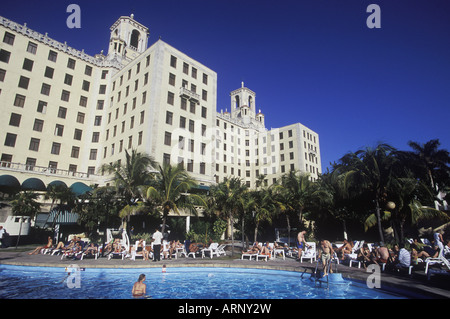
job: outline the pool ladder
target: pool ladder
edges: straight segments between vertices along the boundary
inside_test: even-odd
[[[319,282],[321,287],[321,283],[322,284],[324,278],[323,277],[319,278],[319,277],[321,273],[319,269],[319,265],[321,264],[321,260],[319,259],[318,258],[314,272],[314,278],[316,288],[317,286],[317,282]],[[337,273],[337,266],[338,262],[335,260],[334,259],[336,258],[330,258],[327,262],[327,266],[326,264],[327,269],[327,273],[328,275],[326,277],[327,289],[329,288],[329,284],[330,268],[332,271],[332,263],[335,262],[336,266],[334,272],[335,273]]]

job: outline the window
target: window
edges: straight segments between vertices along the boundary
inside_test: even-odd
[[[5,78],[6,72],[6,70],[2,69],[0,69],[0,82],[3,82]]]
[[[186,110],[187,108],[187,99],[183,98],[181,98],[181,106],[180,106],[182,110]]]
[[[84,79],[82,86],[82,89],[86,91],[89,91],[90,86],[90,82],[89,81],[85,81]]]
[[[96,116],[94,121],[94,125],[96,126],[100,126],[101,125],[102,117],[103,116]]]
[[[36,54],[37,50],[37,44],[33,43],[34,42],[29,42],[27,48],[27,52],[34,54]]]
[[[192,159],[188,159],[187,167],[187,171],[192,172],[193,172],[193,167],[194,163]]]
[[[61,95],[61,100],[67,102],[69,102],[70,96],[70,92],[65,90],[62,90]]]
[[[18,88],[19,87],[24,89],[28,89],[29,81],[30,79],[26,77],[22,76],[21,76],[19,80]]]
[[[168,92],[167,101],[168,104],[173,105],[174,105],[174,93],[170,92]]]
[[[192,101],[190,103],[190,112],[194,114],[195,114],[196,110],[196,103]]]
[[[63,107],[60,106],[58,110],[58,117],[61,118],[65,119],[67,114],[67,108]]]
[[[203,74],[203,83],[207,85],[208,83],[208,75],[207,74]]]
[[[37,112],[43,113],[44,114],[46,113],[47,103],[48,102],[40,101],[38,103]]]
[[[23,67],[22,67],[23,69],[28,71],[32,71],[33,67],[34,61],[30,60],[26,58],[25,58],[23,63]]]
[[[104,100],[98,100],[97,103],[97,110],[103,110],[104,106]]]
[[[51,154],[58,155],[60,154],[61,144],[59,143],[54,142],[52,143]]]
[[[83,107],[86,107],[87,105],[88,98],[84,96],[80,96],[80,100],[79,105]]]
[[[180,128],[186,128],[186,118],[182,116],[180,116]]]
[[[20,126],[21,116],[20,114],[12,113],[11,113],[9,125],[18,127]]]
[[[97,158],[97,149],[91,149],[90,151],[89,160],[96,160]]]
[[[49,52],[48,59],[49,61],[56,62],[57,58],[57,52],[50,50]]]
[[[188,64],[184,62],[183,65],[183,73],[188,74],[189,74],[189,66]]]
[[[46,77],[52,79],[54,74],[54,69],[50,67],[46,67],[46,69],[44,75]]]
[[[170,65],[170,66],[176,68],[177,64],[177,58],[173,56],[171,56]]]
[[[207,101],[207,91],[206,90],[202,90],[202,99],[205,101]]]
[[[55,135],[58,136],[63,136],[64,126],[59,124],[56,124],[55,129]]]
[[[106,85],[100,85],[99,92],[99,94],[105,94],[106,92]]]
[[[25,101],[25,96],[18,94],[16,94],[14,102],[14,106],[20,107],[24,107]]]
[[[171,144],[171,133],[169,132],[165,132],[164,144],[170,146]]]
[[[191,74],[194,79],[197,79],[197,69],[193,67],[192,68],[192,73]]]
[[[166,124],[172,125],[173,117],[173,113],[168,111],[166,111]]]
[[[91,76],[92,74],[92,67],[87,65],[86,64],[85,71],[85,75]]]
[[[16,36],[8,32],[5,32],[3,40],[3,42],[7,44],[12,45],[14,44],[15,37]]]
[[[83,124],[85,119],[85,113],[79,112],[78,112],[77,116],[77,120],[75,120],[79,123]]]
[[[51,86],[49,84],[43,83],[41,89],[41,94],[49,96],[50,94]]]
[[[202,107],[202,111],[201,114],[202,112],[201,116],[204,118],[207,118],[207,108],[206,107]]]
[[[95,143],[99,142],[99,140],[100,132],[93,132],[92,137],[92,142]]]
[[[2,62],[9,63],[9,61],[11,53],[8,51],[1,49],[0,50],[0,61]]]
[[[34,125],[33,126],[33,130],[35,131],[42,132],[43,128],[44,121],[39,119],[35,119]]]
[[[169,83],[170,85],[175,86],[175,82],[176,76],[174,74],[170,73],[169,76]]]
[[[38,151],[39,149],[40,140],[35,138],[31,138],[29,148],[29,150],[34,151]]]
[[[194,128],[195,124],[193,120],[189,120],[189,131],[193,133],[194,132]]]
[[[68,60],[67,67],[71,69],[75,69],[75,67],[76,61],[74,59],[68,58]]]
[[[82,136],[82,130],[78,129],[75,129],[74,134],[74,139],[77,140],[81,140]]]
[[[201,164],[200,162],[200,174],[205,174],[206,170],[206,165],[203,161]]]
[[[33,170],[33,169],[36,164],[36,159],[34,158],[27,158],[26,161],[26,170]]]
[[[4,145],[7,146],[14,147],[16,142],[17,134],[7,133],[5,140],[5,141]]]
[[[79,154],[80,148],[76,146],[73,146],[71,152],[71,157],[74,158],[78,158],[79,156]]]
[[[108,74],[108,70],[103,70],[102,73],[101,79],[106,79],[106,78]]]
[[[65,74],[64,84],[66,84],[70,86],[71,85],[72,85],[73,76],[69,74]]]

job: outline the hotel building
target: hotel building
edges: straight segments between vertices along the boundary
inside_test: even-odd
[[[102,164],[125,159],[125,150],[135,149],[153,156],[160,163],[166,162],[181,165],[202,185],[208,186],[231,176],[239,176],[249,187],[254,188],[259,175],[264,175],[264,181],[269,185],[282,175],[293,169],[310,173],[312,179],[316,179],[321,171],[319,140],[318,134],[299,123],[275,129],[266,129],[264,115],[257,107],[255,93],[243,85],[231,93],[230,110],[217,112],[217,73],[161,40],[148,46],[149,29],[130,16],[121,16],[111,27],[108,52],[92,56],[10,20],[0,16],[0,106],[2,114],[0,118],[0,175],[14,176],[20,184],[31,178],[37,178],[46,185],[55,180],[63,181],[69,186],[79,181],[87,185],[105,185],[111,182],[110,177],[102,175],[99,170]]]

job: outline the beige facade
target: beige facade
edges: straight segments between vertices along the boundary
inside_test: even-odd
[[[69,185],[75,182],[103,185],[110,182],[109,177],[98,173],[102,164],[125,159],[125,150],[136,149],[151,155],[160,163],[167,161],[184,166],[189,173],[203,185],[209,185],[230,176],[239,176],[251,187],[255,186],[258,175],[264,174],[268,185],[290,169],[308,171],[314,180],[321,171],[318,134],[298,123],[272,130],[266,130],[264,115],[256,107],[256,93],[243,86],[231,93],[230,112],[216,112],[217,89],[217,73],[161,40],[148,47],[148,29],[130,17],[122,16],[112,25],[108,53],[92,56],[0,16],[0,105],[2,112],[0,119],[0,175],[13,175],[21,182],[30,177],[38,177],[47,184],[55,180],[62,180]]]

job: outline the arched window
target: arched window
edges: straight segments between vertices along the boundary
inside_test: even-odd
[[[248,99],[248,105],[251,109],[253,101],[252,96],[249,96]]]
[[[236,94],[235,99],[236,105],[235,103],[236,108],[239,108],[240,106],[240,102],[239,95],[238,97]]]
[[[130,46],[136,49],[138,48],[139,38],[140,38],[140,34],[138,30],[133,30],[131,36],[130,42]]]

